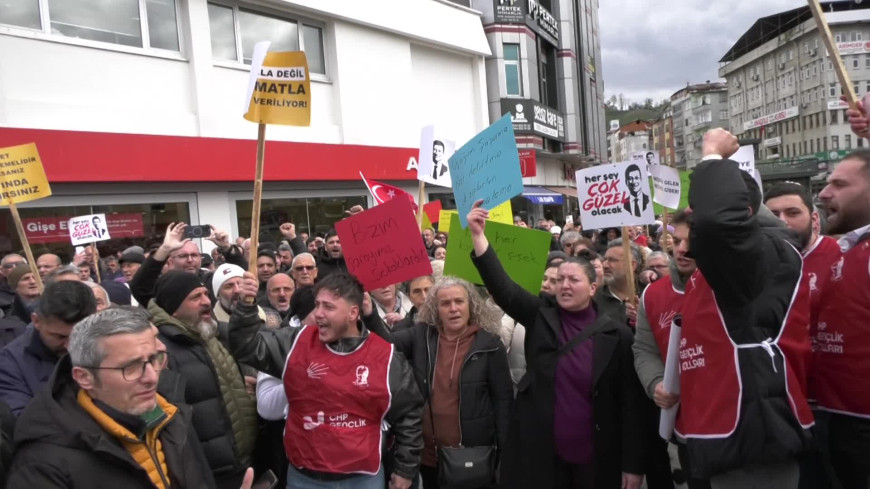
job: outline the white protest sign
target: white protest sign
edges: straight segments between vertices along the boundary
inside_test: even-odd
[[[729,158],[730,160],[738,162],[740,169],[749,173],[752,175],[755,169],[755,162],[754,147],[750,144],[745,146],[741,146],[736,153]]]
[[[677,169],[663,165],[650,165],[649,170],[650,175],[653,181],[653,186],[655,191],[653,197],[654,202],[670,209],[677,209],[679,205],[681,193],[681,185],[679,173]]]
[[[614,164],[595,166],[577,171],[576,177],[580,207],[580,218],[584,228],[589,229],[653,224],[655,220],[647,173],[643,163],[625,162]]]
[[[433,125],[422,128],[417,168],[418,172],[418,180],[435,185],[452,188],[452,183],[447,160],[455,153],[455,141],[447,139],[440,129]]]
[[[111,239],[107,226],[104,214],[95,214],[93,215],[88,215],[71,218],[68,225],[71,240],[73,246],[100,241],[105,241]]]
[[[631,161],[636,163],[642,161],[649,165],[660,165],[659,154],[655,151],[639,151],[631,153]]]

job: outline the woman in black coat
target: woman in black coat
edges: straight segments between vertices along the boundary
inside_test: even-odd
[[[498,336],[500,313],[486,302],[469,282],[446,276],[432,286],[418,314],[418,322],[408,329],[388,331],[377,313],[372,313],[368,299],[364,307],[364,321],[368,329],[392,342],[397,350],[405,355],[412,367],[418,386],[426,401],[423,418],[424,449],[421,468],[424,489],[450,489],[439,484],[436,452],[439,447],[461,445],[467,447],[491,446],[496,449],[496,460],[506,445],[513,392],[513,388],[505,349]],[[493,487],[494,481],[479,487]]]
[[[467,216],[474,247],[472,259],[494,301],[511,317],[526,327],[525,349],[528,371],[519,383],[501,474],[501,488],[572,489],[635,489],[641,486],[643,469],[640,402],[643,392],[634,370],[631,346],[634,338],[628,327],[599,312],[592,298],[596,289],[594,268],[584,259],[573,257],[560,264],[556,296],[543,293],[536,297],[515,284],[505,272],[484,233],[488,213],[478,201]],[[544,258],[530,255],[528,259],[540,261]],[[578,341],[585,333],[591,340]]]

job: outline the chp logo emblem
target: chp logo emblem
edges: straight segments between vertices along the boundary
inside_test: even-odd
[[[842,271],[844,263],[844,257],[841,257],[835,265],[831,267],[832,273],[832,281],[842,281]]]
[[[307,374],[309,378],[316,380],[320,380],[325,374],[328,370],[328,366],[321,364],[312,362],[307,369]]]
[[[368,381],[369,373],[369,367],[361,365],[356,368],[356,379],[352,384],[359,387],[368,387],[369,385]]]

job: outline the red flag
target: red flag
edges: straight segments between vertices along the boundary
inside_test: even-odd
[[[416,212],[417,205],[412,195],[396,187],[376,181],[368,180],[360,171],[360,174],[364,182],[377,204],[382,204],[394,198],[395,197],[404,195],[411,203]]]
[[[423,209],[429,219],[430,223],[435,223],[439,221],[440,217],[440,212],[442,209],[442,204],[440,200],[437,200],[424,204]]]

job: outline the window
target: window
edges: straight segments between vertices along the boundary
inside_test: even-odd
[[[865,68],[870,68],[870,55],[866,55],[864,56],[865,62]]]
[[[859,138],[856,138],[858,148],[862,148],[864,144],[863,142],[863,138],[857,137]]]
[[[815,148],[814,145],[815,141],[811,139],[810,138],[809,144],[810,142],[809,149],[810,153],[814,153],[815,152]]]
[[[827,60],[827,71],[832,71],[833,69],[833,65],[831,60]]]
[[[296,20],[269,15],[241,8],[209,3],[208,8],[213,58],[250,64],[255,43],[264,40],[271,41],[270,51],[296,51],[301,50],[305,52],[310,72],[318,74],[326,74],[321,27]]]
[[[832,110],[831,112],[830,110],[830,120],[832,125],[834,124],[838,124],[838,113],[836,110]]]
[[[804,53],[808,53],[809,51],[809,44],[806,42],[804,42],[803,45],[803,51]]]
[[[850,32],[850,41],[854,42],[855,41],[861,41],[862,39],[862,32],[858,31],[859,32]]]
[[[509,96],[522,96],[520,70],[520,48],[519,44],[505,44],[503,45],[504,57],[505,80],[506,86],[506,94]]]
[[[854,69],[858,69],[859,67],[859,58],[856,54],[855,56],[852,56],[852,68]]]
[[[42,2],[35,0],[19,0],[12,3],[11,8],[8,1],[0,11],[0,23],[42,31],[53,36],[81,39],[133,47],[150,48],[174,51],[179,51],[178,26],[175,0],[113,0],[110,8],[106,8],[106,2],[102,0],[46,0]],[[47,21],[48,29],[43,31],[40,13]]]
[[[845,145],[844,149],[848,150],[852,149],[851,135],[848,134],[844,136],[844,145]]]
[[[829,96],[831,97],[835,97],[837,94],[837,87],[835,83],[831,83],[830,85],[829,83]]]
[[[839,148],[839,137],[837,136],[831,136],[831,146],[833,150],[838,150]]]
[[[843,39],[842,34],[838,33],[836,34],[835,35],[835,42],[839,43],[842,42]]]
[[[555,108],[559,108],[558,101],[556,68],[555,49],[539,38],[538,43],[539,57],[540,93],[541,103],[547,106]],[[688,117],[686,120],[688,124]]]
[[[728,118],[728,111],[726,110],[721,110],[719,114],[719,118],[720,120],[724,120]]]
[[[793,60],[794,58],[794,50],[792,49],[788,51],[788,60]]]

